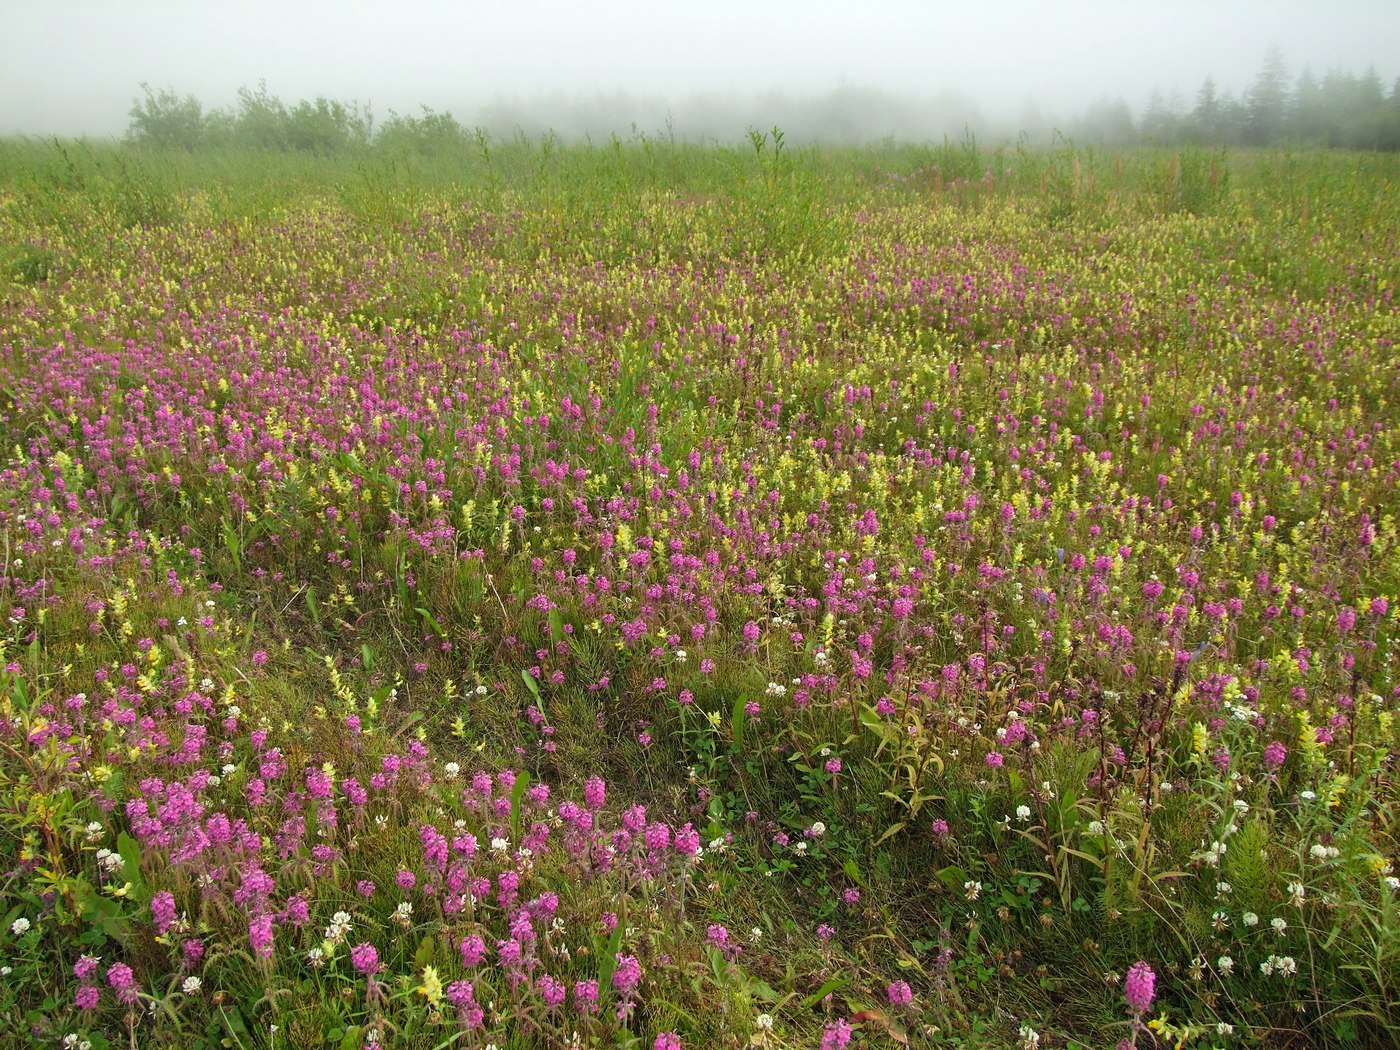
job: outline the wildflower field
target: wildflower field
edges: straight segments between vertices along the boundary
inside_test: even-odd
[[[461,158],[165,155],[78,144],[0,143],[0,976],[0,1046],[448,1048],[1386,1046],[1400,1039],[1400,883],[1396,876],[1400,426],[1400,159],[1371,155],[883,147],[799,152],[776,131],[731,150],[638,137],[597,146],[485,141]]]

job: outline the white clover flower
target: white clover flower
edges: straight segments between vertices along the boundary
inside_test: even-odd
[[[750,941],[755,944],[761,941],[763,934],[763,930],[759,927],[756,926],[751,928],[750,933]]]
[[[1225,896],[1229,895],[1232,891],[1232,886],[1228,881],[1221,881],[1217,882],[1216,889],[1218,895]]]
[[[686,663],[689,655],[685,649],[677,649],[674,654],[675,660],[679,663]]]
[[[760,1013],[755,1021],[755,1026],[762,1031],[771,1031],[774,1023],[772,1016],[767,1013]]]
[[[974,901],[978,899],[982,889],[982,885],[979,881],[969,880],[964,883],[964,889],[967,900]]]
[[[1316,793],[1310,790],[1303,790],[1300,794],[1300,798],[1304,801],[1312,801],[1316,799]]]
[[[1393,891],[1400,890],[1400,877],[1392,876],[1386,876],[1383,881],[1387,888]]]
[[[1031,810],[1029,806],[1023,804],[1017,807],[1016,814],[1018,821],[1023,822],[1027,822],[1031,816]]]
[[[1217,1034],[1223,1036],[1227,1036],[1234,1033],[1234,1026],[1226,1022],[1222,1021],[1217,1023],[1216,1028]]]
[[[202,986],[202,982],[200,978],[196,976],[188,976],[182,983],[181,988],[184,994],[191,996],[198,994]]]
[[[352,926],[352,921],[349,913],[342,911],[338,911],[332,915],[331,924],[324,930],[324,939],[333,944],[339,944],[349,932]]]
[[[1289,895],[1290,904],[1295,907],[1300,907],[1304,902],[1306,895],[1306,888],[1301,882],[1289,882],[1287,888]]]
[[[498,852],[505,852],[509,850],[510,843],[508,839],[503,837],[498,836],[491,839],[489,848],[493,851]]]
[[[451,780],[455,780],[460,773],[460,765],[454,761],[449,761],[443,766],[446,779]]]
[[[1019,1050],[1036,1050],[1040,1042],[1040,1037],[1036,1030],[1028,1024],[1021,1024],[1019,1031],[1019,1039],[1018,1046]]]
[[[26,934],[31,928],[31,923],[29,919],[21,917],[14,920],[11,926],[12,934],[17,937]]]
[[[1223,955],[1217,959],[1216,968],[1223,975],[1227,976],[1232,973],[1234,966],[1234,960],[1228,955]]]
[[[1089,822],[1085,829],[1092,835],[1099,836],[1105,835],[1105,824],[1101,821],[1096,819]]]
[[[478,685],[476,688],[476,694],[479,696],[484,696],[488,691],[486,685]]]
[[[1244,926],[1249,927],[1257,926],[1260,920],[1258,914],[1248,911],[1243,913],[1241,920]]]
[[[85,828],[85,836],[88,842],[95,842],[101,840],[105,832],[104,826],[100,822],[94,821],[88,823]]]
[[[1283,937],[1286,931],[1288,926],[1286,921],[1280,917],[1273,918],[1270,924],[1278,936]]]
[[[1266,976],[1270,976],[1276,972],[1284,976],[1291,976],[1297,972],[1297,965],[1295,960],[1289,956],[1280,957],[1272,954],[1260,966],[1260,971]]]
[[[825,823],[818,821],[812,824],[809,830],[812,837],[821,837],[827,830]]]

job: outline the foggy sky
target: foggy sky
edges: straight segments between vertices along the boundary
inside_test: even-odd
[[[1191,105],[1205,76],[1238,95],[1258,73],[1270,43],[1279,46],[1293,78],[1308,64],[1319,77],[1332,67],[1360,73],[1373,64],[1388,88],[1400,71],[1400,3],[1390,0],[915,0],[706,0],[400,0],[396,3],[342,0],[0,0],[0,133],[119,135],[141,81],[198,97],[207,108],[232,106],[238,88],[265,80],[269,91],[289,103],[319,95],[369,103],[380,120],[392,110],[414,115],[423,103],[468,123],[482,108],[508,100],[625,92],[641,97],[678,100],[704,92],[757,97],[774,90],[801,97],[847,85],[923,98],[948,91],[971,97],[987,114],[1020,114],[1032,98],[1043,113],[1074,115],[1096,101],[1120,96],[1140,113],[1154,87]]]

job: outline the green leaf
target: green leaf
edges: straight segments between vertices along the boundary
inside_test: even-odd
[[[564,627],[562,617],[557,609],[551,609],[549,612],[549,621],[550,635],[552,643],[556,645],[564,639]]]
[[[836,976],[829,979],[816,991],[801,1001],[800,1006],[802,1010],[808,1010],[820,1003],[826,996],[843,987],[850,982],[849,976]]]
[[[776,1003],[783,997],[768,984],[761,980],[752,980],[748,986],[749,995],[753,998],[766,1003]]]
[[[888,827],[874,843],[873,846],[878,846],[885,841],[895,835],[904,830],[907,825],[907,821],[900,821]]]
[[[416,607],[416,611],[440,638],[447,639],[447,632],[426,608],[420,607]]]
[[[511,822],[514,839],[518,842],[522,815],[522,800],[531,782],[530,774],[526,771],[521,771],[514,783],[511,794]]]
[[[540,688],[534,677],[530,674],[528,670],[522,669],[521,673],[521,677],[527,688],[534,698],[541,713],[545,713]]]
[[[598,980],[600,993],[605,993],[611,986],[611,981],[617,965],[617,956],[620,950],[624,926],[623,917],[619,915],[617,924],[599,961]]]
[[[139,843],[126,832],[122,832],[118,837],[118,853],[123,859],[122,879],[131,883],[138,896],[143,896],[144,888],[141,871],[142,852]]]
[[[736,697],[731,710],[731,726],[733,737],[733,744],[735,751],[741,751],[743,746],[745,727],[744,719],[745,715],[744,708],[747,701],[747,694],[741,693]]]
[[[955,865],[950,865],[935,873],[935,877],[949,889],[956,893],[962,893],[964,884],[970,880],[968,874],[965,869]]]
[[[433,964],[436,950],[436,941],[432,935],[427,935],[421,941],[414,955],[413,965],[416,972],[421,972],[424,968]]]
[[[359,1050],[361,1043],[360,1037],[362,1028],[358,1025],[352,1025],[347,1027],[344,1036],[341,1040],[339,1046],[339,1050]]]
[[[308,585],[305,590],[304,599],[309,613],[319,632],[322,626],[319,604],[313,586]]]

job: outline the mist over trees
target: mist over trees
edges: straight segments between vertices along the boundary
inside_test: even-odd
[[[1294,77],[1276,47],[1270,49],[1250,86],[1239,96],[1220,89],[1212,77],[1205,78],[1192,102],[1154,90],[1140,114],[1121,98],[1104,98],[1075,115],[1047,114],[1031,99],[1016,120],[987,116],[974,100],[950,90],[924,99],[898,95],[876,88],[847,85],[803,99],[776,92],[755,96],[700,94],[675,102],[659,97],[639,97],[620,91],[576,98],[557,94],[531,99],[497,99],[481,107],[471,126],[425,106],[418,115],[392,113],[377,127],[369,105],[320,97],[287,105],[263,85],[240,89],[234,107],[207,110],[196,97],[145,84],[130,110],[126,140],[138,148],[188,150],[235,148],[326,154],[373,146],[420,155],[446,154],[481,142],[483,137],[556,135],[565,139],[602,141],[627,130],[673,135],[691,141],[733,141],[745,127],[779,125],[794,142],[859,144],[881,140],[926,141],[974,135],[1035,145],[1049,143],[1057,133],[1083,143],[1109,146],[1202,144],[1265,147],[1287,143],[1361,150],[1400,150],[1400,78],[1387,88],[1373,67],[1360,74],[1333,68],[1320,77],[1306,66]]]

